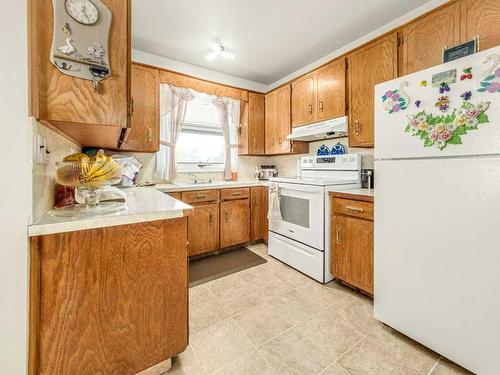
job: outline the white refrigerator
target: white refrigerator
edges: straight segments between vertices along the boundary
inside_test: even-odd
[[[374,317],[477,374],[486,375],[500,374],[500,76],[500,46],[378,85],[375,90],[375,174],[377,183],[375,195],[375,256]]]

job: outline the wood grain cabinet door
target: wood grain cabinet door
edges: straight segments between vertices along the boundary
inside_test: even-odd
[[[450,47],[460,43],[460,5],[457,1],[449,5],[431,13],[409,24],[403,28],[401,33],[400,62],[400,75],[405,75],[431,67],[442,63],[442,50],[445,46]]]
[[[263,186],[262,188],[261,186],[261,196],[262,208],[261,212],[262,216],[261,222],[262,226],[262,236],[266,244],[267,244],[268,240],[268,221],[269,199],[269,191],[268,187]]]
[[[461,25],[462,43],[470,40],[475,36],[479,36],[480,40],[479,46],[481,51],[500,45],[500,4],[498,0],[460,0],[461,14]]]
[[[341,280],[345,280],[348,276],[348,261],[345,244],[346,233],[345,216],[337,215],[332,215],[331,228],[331,256],[330,258],[331,266],[330,270],[334,277]]]
[[[277,90],[276,93],[277,97],[276,102],[276,106],[277,114],[276,118],[277,140],[276,140],[278,145],[277,148],[278,153],[287,153],[291,151],[290,142],[285,138],[291,133],[291,122],[290,115],[291,107],[290,109],[291,101],[291,90],[290,85],[286,85]]]
[[[263,211],[262,198],[262,187],[257,186],[255,187],[251,187],[250,194],[251,192],[251,241],[257,241],[263,238],[262,228],[263,230],[263,225],[262,221],[263,217],[262,209]]]
[[[347,250],[347,270],[346,281],[351,284],[373,295],[373,277],[374,269],[373,264],[374,250],[373,246],[374,236],[374,225],[373,221],[350,217],[345,217],[345,247]]]
[[[260,154],[264,154],[265,150],[265,94],[249,93],[248,110],[248,148],[249,154],[255,155]]]
[[[249,155],[249,123],[248,102],[240,100],[240,123],[238,141],[238,155]]]
[[[316,117],[316,72],[307,75],[296,80],[292,84],[292,127],[299,126],[313,122]]]
[[[277,98],[276,91],[274,91],[265,95],[265,150],[266,154],[272,154],[277,153],[277,140],[276,142],[277,134],[277,110],[276,112]]]
[[[193,206],[194,208],[193,214],[188,217],[188,255],[191,256],[209,252],[218,249],[219,245],[219,214],[218,203],[210,203],[208,204],[198,204]]]
[[[237,200],[225,201],[220,203],[220,247],[222,248],[245,243],[250,240],[250,199]]]
[[[393,79],[397,77],[397,33],[393,33],[383,38],[379,39],[360,49],[350,54],[348,58],[349,100],[349,146],[354,147],[374,147],[374,86],[379,83]]]
[[[345,58],[341,58],[330,63],[317,71],[317,95],[318,99],[317,104],[317,121],[345,116],[345,77],[346,73],[345,62]]]
[[[139,65],[133,64],[132,69],[131,89],[132,95],[133,110],[131,118],[131,128],[125,141],[120,148],[127,151],[150,152],[157,152],[159,149],[160,107],[160,102],[159,93],[160,89],[159,78],[159,70]]]

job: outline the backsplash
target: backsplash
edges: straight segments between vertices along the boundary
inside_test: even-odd
[[[33,187],[32,191],[33,197],[33,211],[32,213],[34,222],[42,216],[48,211],[52,209],[54,205],[54,188],[56,172],[56,162],[60,161],[67,155],[81,151],[80,146],[68,140],[49,128],[37,122],[34,122],[33,133],[33,140],[37,133],[45,137],[46,147],[49,153],[47,155],[48,162],[44,164],[39,164],[33,159]]]

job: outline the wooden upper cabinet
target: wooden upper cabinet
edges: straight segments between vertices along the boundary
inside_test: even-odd
[[[346,73],[345,58],[341,58],[328,64],[317,71],[317,121],[318,121],[345,116],[345,77]]]
[[[374,147],[374,86],[379,83],[393,79],[397,77],[397,33],[393,33],[385,37],[379,39],[351,53],[348,57],[349,101],[349,146],[354,147]]]
[[[248,102],[241,102],[240,109],[240,120],[239,155],[259,155],[265,153],[265,95],[256,93],[249,92],[248,97]]]
[[[225,201],[220,203],[220,247],[222,248],[245,243],[250,240],[250,199],[245,199],[233,200]]]
[[[276,127],[277,147],[276,149],[278,153],[286,153],[291,151],[290,147],[291,143],[290,141],[286,140],[286,138],[291,132],[291,120],[290,115],[291,107],[291,92],[290,85],[286,85],[276,90]]]
[[[191,256],[213,251],[219,248],[219,205],[217,201],[216,203],[200,204],[193,205],[193,215],[188,216],[188,255]]]
[[[277,153],[277,140],[276,142],[277,134],[277,98],[276,91],[268,93],[265,97],[265,150],[266,154],[272,154]]]
[[[500,4],[498,0],[460,0],[461,28],[462,43],[474,38],[474,36],[479,36],[479,46],[480,50],[485,50],[500,45]]]
[[[72,77],[62,73],[49,61],[53,32],[53,7],[52,0],[29,0],[29,51],[30,73],[30,113],[43,123],[54,128],[81,145],[116,149],[123,129],[129,125],[130,83],[130,0],[102,0],[111,11],[113,16],[109,39],[109,53],[111,76],[99,83],[99,92],[94,92],[91,81]]]
[[[131,128],[125,140],[120,149],[128,151],[149,152],[157,152],[159,149],[160,107],[159,90],[159,70],[152,68],[139,65],[133,63],[131,77],[132,105]]]
[[[314,72],[295,80],[292,84],[292,126],[294,127],[299,126],[313,122],[316,116],[316,73]]]
[[[400,75],[405,75],[431,67],[442,63],[442,53],[443,47],[450,47],[460,43],[460,5],[457,1],[449,5],[435,11],[409,24],[402,29],[400,36]]]

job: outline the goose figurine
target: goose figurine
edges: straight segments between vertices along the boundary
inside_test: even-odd
[[[403,87],[407,87],[409,85],[407,81],[403,81],[400,85],[399,89],[394,90],[390,90],[382,96],[382,100],[384,109],[390,113],[396,112],[407,109],[408,105],[410,99],[408,95],[405,91]]]
[[[71,31],[70,27],[68,23],[65,23],[64,27],[62,29],[66,36],[66,45],[57,48],[57,50],[64,54],[65,55],[69,55],[73,54],[76,50],[72,43],[73,43],[71,36]]]
[[[482,64],[493,62],[489,69],[484,72],[480,77],[481,81],[477,90],[478,92],[499,93],[500,91],[500,67],[498,67],[500,60],[500,56],[496,54],[490,54],[485,60]]]

